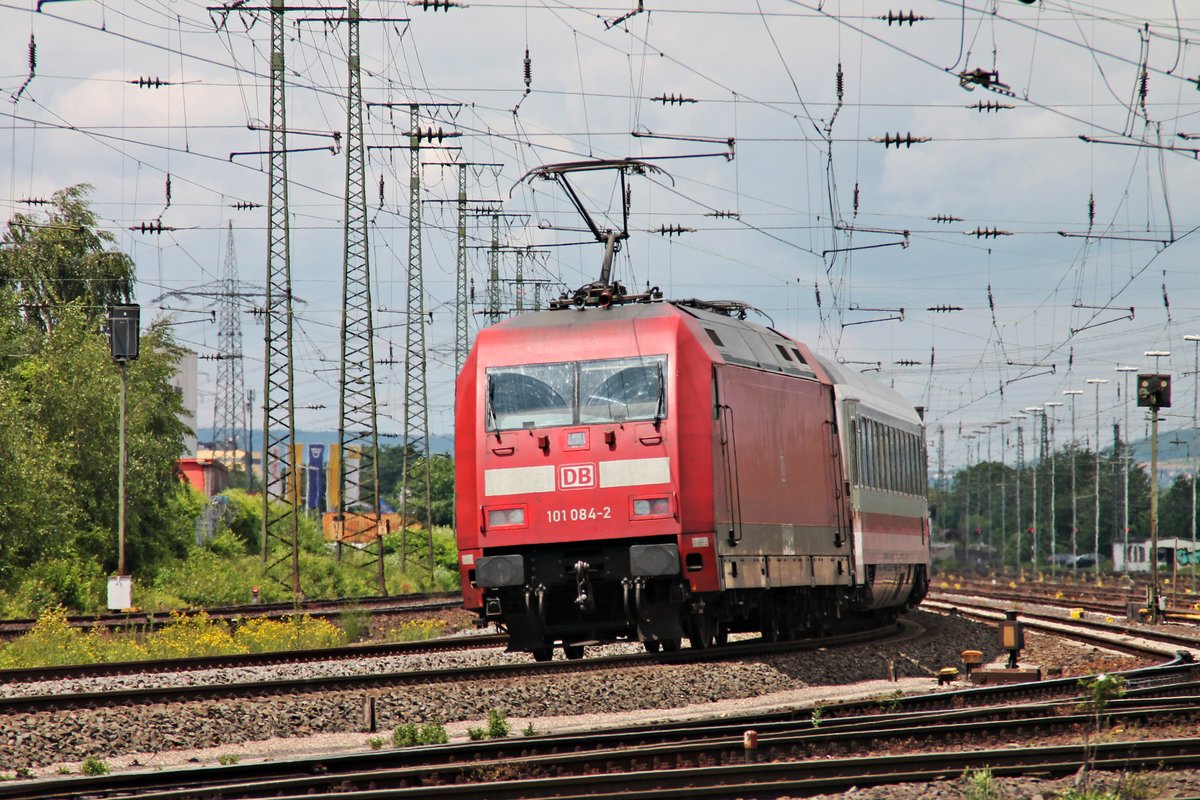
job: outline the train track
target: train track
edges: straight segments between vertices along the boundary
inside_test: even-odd
[[[288,603],[246,605],[179,610],[173,613],[186,616],[204,613],[211,619],[228,621],[253,618],[280,619],[301,613],[318,618],[336,618],[348,612],[366,612],[372,615],[449,609],[461,607],[461,594],[455,593],[434,593],[394,596],[306,600],[298,604]],[[73,615],[68,617],[69,625],[84,630],[129,631],[143,632],[156,629],[170,621],[172,612],[130,612],[89,615]],[[0,639],[11,639],[28,632],[38,620],[25,618],[0,620]]]
[[[1117,617],[1126,617],[1130,603],[1137,603],[1139,608],[1144,607],[1146,598],[1145,586],[1129,588],[1115,586],[1101,587],[1084,583],[1018,583],[1008,578],[998,582],[981,580],[943,581],[933,590],[945,593],[950,592],[981,596],[1024,604],[1035,603],[1044,605],[1076,608]],[[1163,593],[1169,604],[1164,613],[1167,621],[1191,624],[1200,623],[1200,598]]]
[[[1052,635],[1068,638],[1084,643],[1141,657],[1155,657],[1168,656],[1181,650],[1191,653],[1193,657],[1200,657],[1200,638],[1149,626],[1130,626],[1085,619],[1069,619],[1052,614],[1021,609],[1016,617],[1028,628]],[[1005,605],[1001,607],[989,605],[957,595],[933,592],[923,602],[924,607],[988,621],[1004,619],[1007,601],[997,600]]]
[[[753,656],[814,649],[878,640],[899,635],[904,626],[896,624],[881,628],[818,639],[770,643],[755,641],[708,649],[685,649],[674,653],[617,655],[573,661],[528,662],[414,671],[330,676],[239,683],[209,684],[0,698],[0,714],[63,712],[80,709],[198,701],[227,701],[272,696],[385,688],[446,683],[459,683],[510,677],[527,677],[586,671],[596,671],[659,663],[687,663],[734,660]],[[461,646],[479,646],[474,642],[464,641]]]
[[[958,777],[965,769],[988,767],[999,776],[1035,769],[1050,776],[1074,773],[1088,754],[1079,746],[944,751],[964,743],[992,744],[1074,730],[1094,724],[1094,717],[1077,709],[1079,687],[1073,680],[1047,682],[1063,696],[1055,702],[998,705],[1016,696],[1017,686],[952,691],[938,710],[901,709],[886,713],[870,700],[826,706],[820,722],[809,709],[671,726],[634,726],[603,732],[484,742],[164,772],[130,773],[90,779],[60,779],[0,787],[0,798],[102,798],[133,795],[150,800],[202,792],[206,798],[315,797],[364,798],[450,797],[671,796],[776,796],[782,792],[843,791],[849,787]],[[1200,717],[1200,667],[1178,661],[1169,665],[1126,672],[1131,688],[1126,698],[1114,701],[1108,709],[1112,725],[1194,724]],[[1182,764],[1200,754],[1200,739],[1107,743],[1090,754],[1094,767],[1119,769]],[[755,763],[748,764],[743,734],[751,728],[759,733]],[[904,754],[846,758],[849,753],[871,752],[891,746]],[[932,748],[929,753],[910,752],[916,743]]]

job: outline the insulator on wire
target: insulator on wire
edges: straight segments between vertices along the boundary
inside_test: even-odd
[[[138,79],[127,81],[132,85],[142,88],[151,88],[156,89],[165,86],[170,86],[174,85],[172,82],[158,78],[144,77],[136,78]]]
[[[728,210],[714,210],[716,211],[706,212],[704,216],[720,219],[740,219],[740,212]]]
[[[1016,107],[1013,105],[990,100],[988,101],[979,101],[971,105],[965,106],[965,108],[977,110],[980,113],[997,112],[1003,110],[1010,110]]]
[[[894,364],[898,366],[918,366],[922,364],[922,362],[912,359],[901,359],[894,361]]]
[[[964,307],[942,304],[928,307],[926,311],[938,313],[946,313],[962,311]]]
[[[699,100],[673,93],[669,94],[665,93],[650,99],[654,102],[658,102],[664,105],[672,105],[695,104]]]
[[[531,91],[532,73],[532,64],[528,47],[526,46],[523,65],[525,92],[527,94]]]
[[[979,227],[970,231],[965,231],[963,235],[974,236],[977,238],[995,238],[1001,236],[1012,236],[1013,232],[992,227]]]
[[[385,186],[384,177],[381,175],[379,179],[378,189],[379,205],[381,207],[383,207],[385,203],[384,200],[385,190]]]
[[[38,197],[36,198],[22,198],[17,200],[16,202],[32,206],[40,206],[49,205],[51,201],[46,198]]]
[[[670,225],[663,225],[653,231],[660,235],[670,237],[690,232],[695,232],[695,229],[686,227],[676,224]]]
[[[951,215],[941,214],[933,216],[927,218],[930,220],[939,223],[951,223],[963,221],[963,218]]]
[[[411,7],[417,7],[424,11],[447,11],[452,8],[463,8],[467,7],[465,3],[457,2],[454,0],[409,0],[407,5]]]
[[[843,101],[845,81],[842,63],[839,61],[837,68],[835,81],[836,89],[836,96],[839,106],[841,106]]]
[[[150,222],[143,222],[133,226],[130,226],[129,230],[135,232],[143,234],[151,234],[160,235],[164,232],[176,231],[176,228],[163,225],[160,219]]]
[[[1095,215],[1095,204],[1094,193],[1089,195],[1088,208],[1088,219],[1089,229],[1091,229],[1094,223]]]
[[[462,136],[461,132],[455,131],[448,131],[440,127],[435,128],[429,127],[427,128],[419,128],[414,132],[409,132],[409,136],[416,138],[419,141],[427,141],[431,143],[435,141],[439,143],[448,138],[454,138]]]
[[[923,136],[915,136],[910,132],[902,135],[898,132],[894,135],[889,133],[882,137],[870,137],[869,141],[884,144],[886,149],[894,145],[898,149],[902,145],[909,149],[913,144],[925,143],[931,141],[931,137]]]
[[[238,201],[231,205],[236,210],[251,210],[261,208],[263,204],[256,203],[249,201]]]
[[[1144,114],[1146,113],[1146,105],[1148,93],[1148,70],[1143,62],[1139,82],[1139,102]]]
[[[36,52],[36,42],[33,34],[31,31],[28,47],[28,65],[29,71],[26,79],[18,90],[13,96],[13,103],[17,102],[35,77],[37,61]]]
[[[853,191],[853,201],[852,205],[853,211],[856,215],[858,213],[860,206],[860,187],[858,182],[856,181]]]
[[[170,172],[166,175],[165,186],[165,207],[169,208],[172,201],[172,185]]]
[[[815,281],[814,283],[814,287],[816,306],[819,310],[822,306],[822,301],[819,286]]]
[[[889,10],[886,15],[877,17],[877,19],[887,22],[890,28],[893,24],[903,26],[905,23],[911,27],[915,22],[926,21],[930,18],[922,15],[918,15],[913,11],[895,11]]]

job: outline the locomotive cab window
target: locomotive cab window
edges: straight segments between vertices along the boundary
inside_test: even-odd
[[[642,420],[657,420],[665,418],[667,413],[666,355],[576,362],[487,368],[487,430],[507,430]]]

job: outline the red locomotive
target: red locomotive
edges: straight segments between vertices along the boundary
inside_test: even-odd
[[[729,632],[758,631],[771,640],[826,632],[842,620],[892,617],[923,599],[928,584],[929,532],[923,420],[899,393],[815,354],[802,343],[743,319],[745,307],[737,303],[663,302],[655,293],[632,298],[607,285],[582,306],[519,315],[481,331],[457,384],[456,429],[457,533],[465,607],[509,631],[510,647],[547,660],[559,644],[569,658],[581,657],[585,643],[640,640],[649,651],[677,649],[686,635],[694,648],[720,643]]]

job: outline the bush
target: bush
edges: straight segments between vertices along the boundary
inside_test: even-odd
[[[407,747],[417,745],[445,744],[450,740],[443,724],[432,722],[419,727],[413,723],[402,723],[394,728],[392,736],[393,744],[398,747]]]
[[[110,766],[104,761],[95,756],[89,756],[81,763],[81,773],[88,776],[100,776],[109,774],[111,770]]]
[[[373,737],[367,740],[368,746],[373,750],[378,750],[382,749],[386,742],[385,738],[379,737]]]
[[[487,738],[487,731],[481,727],[469,727],[467,733],[470,740],[477,741]]]
[[[237,754],[222,754],[218,756],[218,763],[223,766],[239,764],[240,758]]]
[[[495,739],[508,737],[511,727],[507,721],[505,712],[500,709],[492,709],[488,712],[487,729],[488,738]]]

